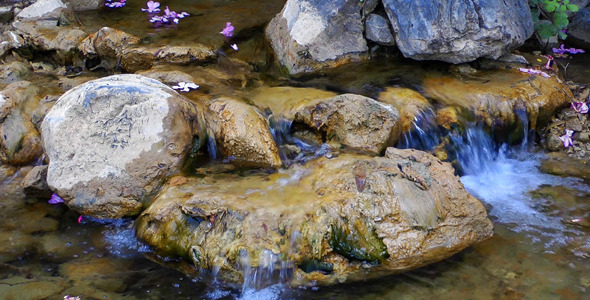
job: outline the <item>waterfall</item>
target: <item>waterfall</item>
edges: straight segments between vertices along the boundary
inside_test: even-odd
[[[429,151],[435,148],[434,141],[447,140],[446,150],[449,157],[455,160],[456,167],[466,190],[485,204],[491,217],[495,223],[503,224],[513,231],[526,233],[532,241],[545,243],[547,248],[557,245],[564,245],[567,241],[566,232],[573,230],[567,228],[559,217],[544,214],[529,194],[543,186],[578,186],[583,185],[579,179],[571,178],[564,178],[542,173],[538,168],[544,155],[533,151],[530,146],[530,137],[526,111],[515,111],[520,123],[517,128],[522,131],[515,134],[521,142],[516,145],[508,145],[506,141],[494,141],[490,130],[478,123],[466,125],[464,130],[454,129],[443,136],[444,132],[438,130],[432,118],[417,117],[411,133],[404,134],[405,139],[397,147],[411,147]]]

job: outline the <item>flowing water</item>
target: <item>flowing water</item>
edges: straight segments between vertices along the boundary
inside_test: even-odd
[[[533,146],[525,125],[523,145],[509,146],[497,142],[483,126],[474,123],[461,131],[442,132],[433,122],[434,112],[426,111],[416,118],[411,131],[404,134],[397,147],[431,150],[444,138],[448,138],[451,152],[465,188],[484,203],[495,226],[493,237],[444,261],[406,273],[365,282],[345,283],[333,286],[308,286],[293,288],[288,286],[294,266],[271,252],[262,253],[258,268],[251,268],[248,253],[242,253],[241,266],[246,280],[241,286],[229,285],[216,279],[216,270],[202,270],[197,275],[177,258],[159,257],[134,237],[133,220],[101,220],[84,218],[78,223],[78,215],[61,205],[56,206],[26,198],[12,188],[26,173],[0,165],[0,259],[0,299],[62,299],[64,295],[81,295],[83,299],[439,299],[581,299],[590,297],[590,186],[578,178],[563,178],[541,173],[538,167],[544,155]],[[192,15],[175,26],[154,28],[147,20],[149,16],[139,11],[144,2],[129,0],[125,8],[77,14],[85,27],[94,30],[104,26],[111,26],[142,37],[146,44],[179,44],[198,42],[218,48],[221,53],[248,61],[265,79],[266,84],[316,88],[334,92],[352,92],[374,97],[384,86],[409,87],[420,91],[420,79],[426,74],[443,73],[447,68],[442,64],[408,62],[397,58],[382,58],[377,62],[349,65],[314,76],[285,80],[276,66],[262,37],[263,25],[282,8],[283,1],[268,0],[256,1],[194,1],[184,0],[161,2],[176,11],[187,11]],[[289,164],[301,163],[318,156],[330,155],[331,149],[326,145],[312,145],[289,135],[290,122],[271,118],[272,132],[278,143],[288,142],[302,149],[298,156],[289,158],[281,151],[282,158]],[[218,33],[229,20],[236,26],[236,36],[231,40],[239,44],[240,50],[235,53],[228,51],[228,42]],[[585,68],[573,63],[568,72],[579,82],[590,82],[590,76]],[[213,87],[205,93],[212,96],[230,93],[249,94],[237,88],[235,92]],[[207,142],[211,160],[215,160],[215,141]],[[296,173],[278,184],[287,185],[300,178]],[[176,67],[190,73],[191,67]]]

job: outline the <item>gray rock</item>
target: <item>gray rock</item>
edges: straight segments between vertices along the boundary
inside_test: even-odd
[[[12,31],[6,31],[1,34],[0,35],[0,57],[5,56],[3,55],[9,52],[10,50],[18,48],[24,45],[24,39],[19,35]]]
[[[44,26],[44,23],[37,21],[32,22],[14,22],[12,25],[16,32],[23,37],[25,43],[38,49],[46,51],[56,51],[62,55],[62,56],[72,51],[77,50],[78,45],[87,35],[84,31],[78,28],[70,26]]]
[[[347,62],[360,60],[366,57],[368,49],[363,34],[363,26],[360,12],[363,4],[357,0],[338,0],[334,1],[324,0],[313,1],[309,0],[288,0],[282,11],[272,19],[266,31],[272,47],[276,53],[280,62],[288,69],[291,74],[316,71],[323,68],[340,65]]]
[[[590,48],[590,7],[588,8],[582,9],[577,13],[574,16],[571,22],[568,27],[568,42],[570,40],[579,46],[587,49]]]
[[[83,11],[96,10],[101,7],[105,1],[103,0],[66,0],[67,5],[73,10],[76,11]]]
[[[363,4],[363,16],[365,16],[373,12],[380,2],[380,0],[365,0]]]
[[[74,19],[72,10],[65,5],[61,0],[38,0],[33,4],[25,8],[17,14],[15,19],[18,21],[40,21],[47,20],[56,21],[63,24],[73,21]]]
[[[533,34],[533,27],[528,0],[513,0],[509,1],[491,0],[465,0],[461,1],[441,0],[419,0],[413,1],[391,0],[383,0],[384,6],[394,30],[398,47],[405,57],[420,60],[439,60],[452,63],[460,63],[472,61],[480,57],[497,58],[524,43]]]
[[[8,84],[22,80],[28,76],[32,73],[28,65],[21,62],[15,61],[8,64],[0,64],[0,83]]]
[[[365,31],[365,35],[367,39],[383,45],[391,46],[395,45],[395,40],[393,36],[390,28],[389,21],[385,18],[379,15],[375,14],[371,14],[367,17],[365,25],[366,27]]]
[[[178,172],[192,144],[193,132],[199,125],[195,107],[170,88],[157,81],[137,75],[115,75],[87,82],[65,93],[50,110],[42,124],[43,144],[49,159],[48,185],[63,198],[68,206],[82,214],[105,218],[117,218],[138,214],[142,209],[143,204],[150,199],[163,179],[169,175]]]

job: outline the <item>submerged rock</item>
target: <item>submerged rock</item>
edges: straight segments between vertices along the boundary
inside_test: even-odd
[[[401,130],[399,119],[400,115],[397,109],[390,105],[381,103],[364,96],[352,94],[343,94],[332,98],[317,100],[309,103],[295,114],[295,125],[301,124],[321,134],[323,141],[377,154],[382,153],[386,147],[393,145],[399,137]]]
[[[396,34],[397,45],[405,57],[421,60],[439,60],[451,63],[469,62],[481,57],[496,58],[523,44],[533,33],[533,27],[528,0],[501,1],[497,0],[472,1],[428,0],[405,1],[399,0],[384,0],[383,4]]]
[[[23,114],[19,109],[14,109],[2,120],[0,120],[0,160],[4,163],[14,165],[25,165],[31,163],[41,156],[43,150],[41,146],[41,138],[38,131],[37,131],[27,115]]]
[[[205,113],[208,127],[213,135],[218,152],[222,157],[239,166],[269,168],[277,168],[281,166],[281,162],[276,145],[266,120],[255,107],[249,105],[233,99],[220,98],[212,101],[208,104],[208,109]]]
[[[218,276],[234,281],[243,280],[240,270],[251,267],[269,269],[286,274],[293,272],[294,285],[313,281],[321,284],[372,278],[400,272],[428,264],[445,258],[492,235],[492,225],[482,204],[466,192],[451,166],[424,152],[389,148],[384,157],[370,157],[355,155],[344,155],[334,159],[321,158],[303,167],[295,167],[284,172],[245,176],[221,174],[183,180],[181,184],[169,184],[136,222],[137,236],[156,247],[159,254],[184,257],[197,267],[218,270]]]
[[[193,137],[192,130],[200,127],[194,106],[168,87],[157,81],[137,75],[115,75],[87,82],[65,93],[50,110],[42,124],[43,145],[49,158],[48,185],[63,198],[68,206],[82,214],[105,218],[117,218],[139,214],[144,203],[149,200],[156,188],[165,177],[178,171],[192,145]]]
[[[214,59],[217,55],[215,51],[210,47],[200,44],[196,43],[191,45],[185,46],[168,46],[158,50],[156,55],[158,59],[166,62],[178,64],[186,64],[194,62],[198,63],[202,63]]]
[[[281,63],[293,74],[316,71],[323,68],[337,66],[350,61],[358,61],[366,58],[368,49],[363,34],[363,26],[360,13],[363,3],[356,0],[339,0],[335,1],[323,0],[318,1],[302,0],[288,0],[281,12],[272,19],[266,30],[266,34]]]

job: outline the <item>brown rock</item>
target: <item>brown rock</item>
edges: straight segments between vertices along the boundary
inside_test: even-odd
[[[408,132],[411,128],[415,118],[424,111],[432,108],[428,100],[419,93],[413,90],[405,88],[387,87],[384,92],[380,93],[377,99],[381,102],[393,105],[400,113],[400,119],[402,126],[402,132]]]
[[[123,50],[132,45],[139,44],[139,38],[124,32],[120,30],[107,27],[103,27],[95,33],[90,35],[80,42],[80,49],[84,55],[97,55],[103,57],[113,58],[121,56],[123,54]]]
[[[161,49],[157,52],[156,56],[158,60],[162,60],[170,63],[181,64],[186,64],[190,63],[195,62],[199,63],[208,61],[214,59],[217,55],[215,51],[210,47],[200,44],[192,44],[188,46],[169,46]]]
[[[220,98],[212,101],[208,105],[208,109],[205,115],[210,131],[215,138],[216,144],[221,155],[235,164],[248,167],[277,168],[282,165],[275,142],[272,135],[269,130],[268,123],[258,110],[254,107],[233,99]]]
[[[253,268],[283,268],[294,265],[294,286],[311,282],[323,284],[371,278],[404,271],[443,259],[492,235],[492,225],[482,204],[466,192],[450,164],[441,162],[431,155],[420,151],[388,148],[384,157],[369,157],[357,155],[343,155],[334,159],[322,158],[311,162],[304,168],[296,167],[280,173],[243,176],[227,174],[212,175],[201,178],[189,178],[185,184],[166,187],[152,204],[136,221],[137,236],[157,248],[158,254],[184,257],[197,267],[219,270],[218,277],[234,281],[241,281],[240,262],[246,259]]]
[[[438,77],[433,76],[423,80],[424,94],[428,98],[447,106],[456,106],[474,113],[477,117],[482,118],[489,127],[506,126],[516,126],[518,119],[513,110],[525,108],[528,114],[529,128],[537,129],[549,122],[556,110],[568,105],[573,96],[567,87],[555,75],[548,78],[540,76],[533,76],[514,70],[494,70],[490,71],[480,72],[470,78],[459,78],[450,76]]]
[[[138,47],[124,50],[121,59],[121,66],[126,72],[134,73],[141,70],[145,70],[150,69],[153,65],[155,61],[155,53],[159,50],[152,48]]]
[[[387,147],[395,144],[401,133],[400,116],[398,110],[391,105],[380,103],[370,98],[353,94],[344,94],[331,98],[313,101],[295,113],[295,122],[303,124],[315,131],[322,133],[326,142],[332,143],[376,154],[380,154]]]
[[[44,199],[48,199],[51,197],[52,193],[47,183],[47,164],[42,166],[36,166],[32,169],[28,173],[23,180],[21,184],[24,190],[25,194],[29,197]]]

